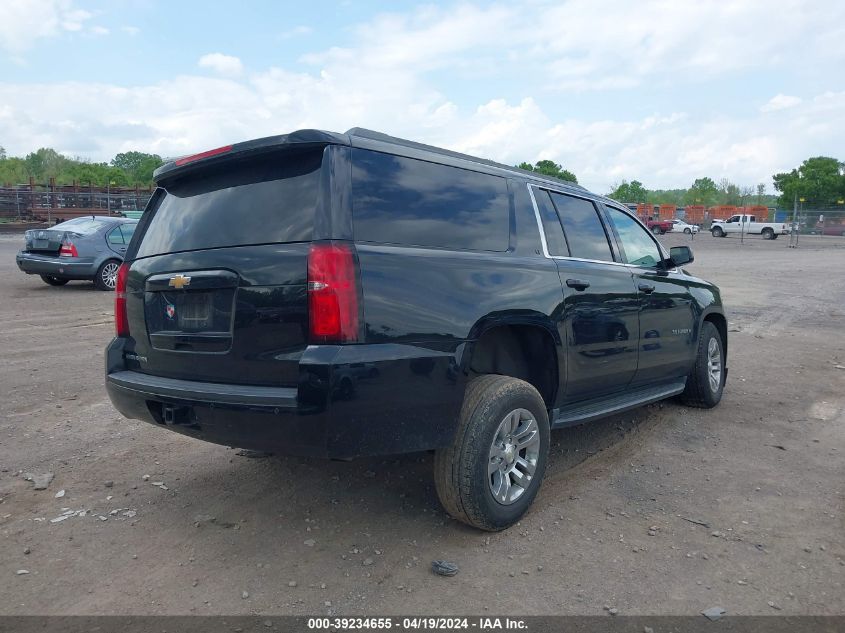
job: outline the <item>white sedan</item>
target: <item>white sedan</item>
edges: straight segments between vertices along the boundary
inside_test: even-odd
[[[672,229],[673,232],[682,232],[688,234],[696,233],[700,230],[698,225],[689,224],[682,220],[678,219],[671,220],[673,226]]]

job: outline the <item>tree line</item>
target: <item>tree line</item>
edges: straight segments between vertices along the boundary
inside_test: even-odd
[[[753,204],[789,208],[803,198],[802,206],[809,208],[842,207],[839,201],[845,199],[845,163],[835,158],[820,156],[806,159],[801,165],[788,172],[774,174],[772,178],[775,193],[769,194],[765,183],[749,186],[738,185],[724,178],[717,182],[709,177],[697,178],[688,188],[670,189],[649,189],[639,180],[623,180],[615,184],[607,196],[621,202],[653,204],[695,205],[712,206],[718,204],[740,206]],[[65,156],[51,148],[42,148],[23,157],[8,157],[4,149],[0,146],[0,185],[26,183],[31,176],[38,184],[44,184],[54,177],[57,185],[69,185],[75,182],[100,186],[146,186],[151,184],[153,171],[164,162],[159,155],[133,151],[119,153],[111,161],[99,163]],[[578,180],[575,174],[551,160],[545,159],[532,164],[525,162],[518,164],[518,168],[577,184]]]
[[[772,178],[775,193],[768,193],[766,183],[759,183],[754,186],[738,185],[725,178],[715,181],[709,177],[697,178],[688,188],[670,189],[648,189],[639,180],[623,180],[613,185],[607,197],[626,203],[671,204],[678,206],[697,205],[708,207],[716,205],[744,206],[749,205],[778,206],[791,209],[798,201],[804,208],[842,208],[845,203],[845,163],[835,158],[820,156],[806,159],[797,167],[788,172],[774,174]],[[516,167],[577,184],[576,175],[550,160],[541,160],[533,165],[523,162]]]
[[[70,185],[76,182],[84,185],[129,187],[137,185],[147,186],[151,184],[153,171],[164,162],[159,155],[133,151],[119,153],[109,162],[92,162],[79,158],[70,158],[61,154],[52,148],[42,148],[23,157],[8,157],[4,149],[0,146],[0,186],[28,183],[31,176],[37,184],[45,184],[53,177],[57,185]]]

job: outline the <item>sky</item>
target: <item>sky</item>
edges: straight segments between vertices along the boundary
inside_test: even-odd
[[[0,144],[10,156],[22,156],[43,146],[95,161],[108,161],[118,152],[137,150],[173,157],[245,140],[308,128],[342,131],[358,126],[511,164],[551,159],[577,175],[580,183],[602,194],[622,180],[638,180],[651,189],[688,187],[696,177],[726,178],[743,187],[764,183],[771,194],[773,173],[793,169],[809,156],[825,155],[845,159],[845,3],[840,0],[659,0],[510,0],[506,2],[293,2],[250,0],[238,2],[138,0],[0,0]]]

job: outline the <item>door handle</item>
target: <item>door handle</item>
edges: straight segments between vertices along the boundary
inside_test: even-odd
[[[640,291],[646,294],[650,294],[655,291],[655,286],[650,284],[640,283],[638,286],[639,291]]]
[[[589,282],[577,279],[567,279],[566,284],[568,287],[573,288],[579,291],[583,291],[590,286]]]

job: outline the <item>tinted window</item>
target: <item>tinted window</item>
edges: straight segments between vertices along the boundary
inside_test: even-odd
[[[319,173],[322,151],[283,154],[252,161],[231,162],[213,169],[206,169],[189,178],[169,185],[153,214],[136,255],[141,257],[177,251],[266,243],[306,241],[311,239],[319,184]]]
[[[606,207],[618,235],[624,253],[625,261],[630,264],[641,266],[655,266],[662,258],[659,248],[648,232],[637,222],[625,213],[610,207]]]
[[[569,255],[560,221],[547,191],[534,188],[532,188],[543,227],[549,254],[553,256],[565,256]]]
[[[112,244],[123,245],[125,242],[119,226],[109,232],[107,238],[109,243]]]
[[[358,241],[463,249],[498,251],[507,250],[509,241],[509,203],[506,179],[418,160],[353,148],[352,190],[354,235]]]
[[[590,201],[552,192],[551,196],[553,200],[562,224],[571,256],[577,258],[607,261],[614,261],[608,239],[595,207]]]
[[[122,224],[120,228],[123,235],[124,241],[128,245],[134,233],[137,226],[136,222],[130,223]]]

